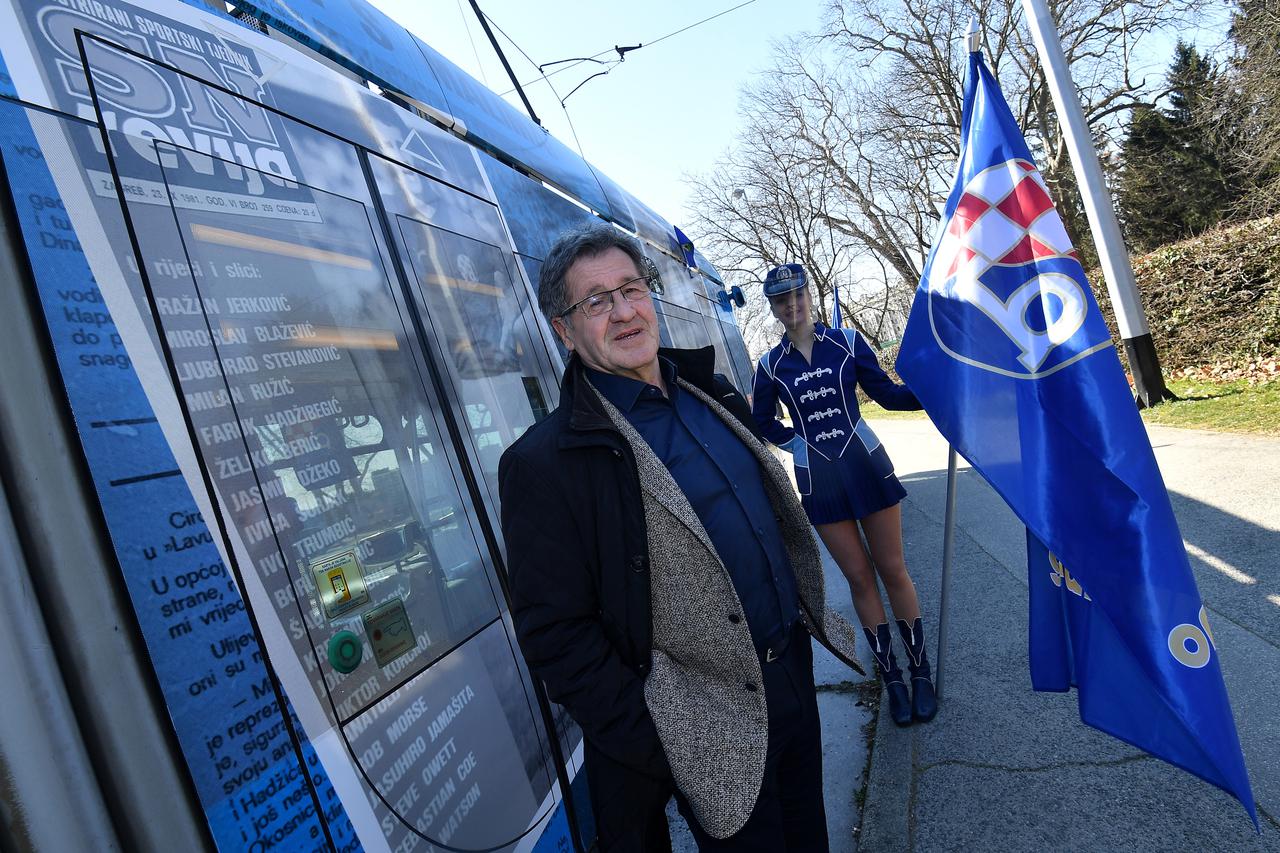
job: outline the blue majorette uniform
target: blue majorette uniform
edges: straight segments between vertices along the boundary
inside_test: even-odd
[[[753,413],[766,439],[793,454],[797,486],[810,521],[815,525],[862,518],[900,502],[907,493],[895,477],[891,460],[875,433],[860,415],[855,390],[858,384],[880,405],[889,410],[917,410],[921,407],[914,394],[904,385],[895,384],[884,372],[868,342],[854,329],[833,329],[815,322],[811,361],[807,361],[786,336],[759,361],[754,381]],[[779,399],[787,407],[794,427],[786,427],[775,418]]]

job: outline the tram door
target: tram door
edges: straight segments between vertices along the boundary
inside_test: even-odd
[[[457,418],[464,427],[465,445],[480,476],[488,507],[497,511],[497,467],[502,451],[553,407],[558,384],[549,355],[537,331],[536,307],[528,299],[511,251],[498,248],[508,242],[496,207],[467,196],[457,200],[461,208],[448,218],[439,215],[443,185],[402,165],[376,156],[371,158],[372,173],[390,224],[397,255],[402,258],[415,303],[430,325],[427,336],[432,343],[434,358],[447,375]],[[491,518],[498,530],[497,514]]]
[[[552,406],[555,380],[495,207],[490,203],[243,99],[228,107],[228,91],[216,95],[228,117],[291,149],[306,174],[295,174],[138,133],[109,130],[111,157],[142,276],[135,294],[176,392],[187,440],[216,507],[210,526],[223,541],[270,663],[296,715],[299,733],[313,744],[365,848],[409,849],[422,841],[452,849],[531,849],[559,798],[556,776],[528,677],[514,641],[499,580],[496,472],[498,455]],[[111,109],[110,85],[97,92],[99,111]],[[176,73],[155,65],[159,78]]]

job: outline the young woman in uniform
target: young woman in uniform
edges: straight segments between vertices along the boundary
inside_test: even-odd
[[[855,392],[859,384],[872,399],[889,410],[917,410],[922,407],[909,389],[892,381],[881,368],[871,347],[854,329],[833,329],[814,321],[806,271],[800,264],[787,264],[770,270],[763,286],[774,316],[786,327],[782,341],[760,360],[754,379],[753,413],[765,438],[793,454],[797,485],[808,517],[848,581],[856,613],[864,629],[888,693],[891,718],[899,725],[932,719],[937,707],[927,655],[918,599],[904,560],[899,502],[906,496],[884,447],[860,414]],[[909,694],[891,645],[891,632],[877,583],[877,574],[887,594],[907,655],[912,688]],[[793,426],[785,426],[776,419],[778,401],[787,406]]]

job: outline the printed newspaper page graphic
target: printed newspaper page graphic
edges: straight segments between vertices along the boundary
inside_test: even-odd
[[[464,143],[239,25],[177,4],[32,2],[0,6],[0,46],[18,96],[53,113],[4,104],[0,144],[72,406],[130,593],[215,840],[222,850],[266,844],[284,849],[324,849],[326,828],[339,850],[411,845],[428,832],[476,846],[534,843],[557,798],[543,736],[506,625],[475,498],[463,484],[441,403],[422,373],[423,356],[392,278],[392,247],[375,224],[374,198],[397,190],[370,185],[353,144],[257,105],[270,104],[392,158],[431,150],[411,163],[436,187],[427,222],[460,234],[481,231],[488,243],[450,259],[474,296],[501,305],[470,322],[499,348],[467,368],[466,382],[519,391],[521,431],[546,404],[529,380],[540,372],[524,312],[512,302],[511,260],[477,160]],[[424,747],[401,761],[393,778],[363,754],[393,737],[369,722],[383,702],[422,706]],[[487,459],[514,437],[495,404],[466,410]],[[341,630],[363,637],[366,653],[349,675],[330,669],[325,646]],[[276,702],[267,660],[287,689],[285,708]],[[290,743],[288,720],[305,738],[300,761]],[[227,522],[233,553],[224,554],[216,522]],[[396,639],[376,655],[370,629]],[[490,211],[482,229],[472,226],[476,204]],[[241,589],[227,564],[233,554],[246,581]],[[264,647],[255,638],[250,612],[263,624]]]

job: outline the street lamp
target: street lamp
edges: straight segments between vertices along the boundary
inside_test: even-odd
[[[726,310],[731,310],[731,306],[744,307],[746,302],[744,293],[739,286],[735,285],[719,291],[716,295],[720,305]],[[731,194],[731,205],[736,209],[740,207],[745,208],[747,202],[746,191],[741,188],[735,188]]]

